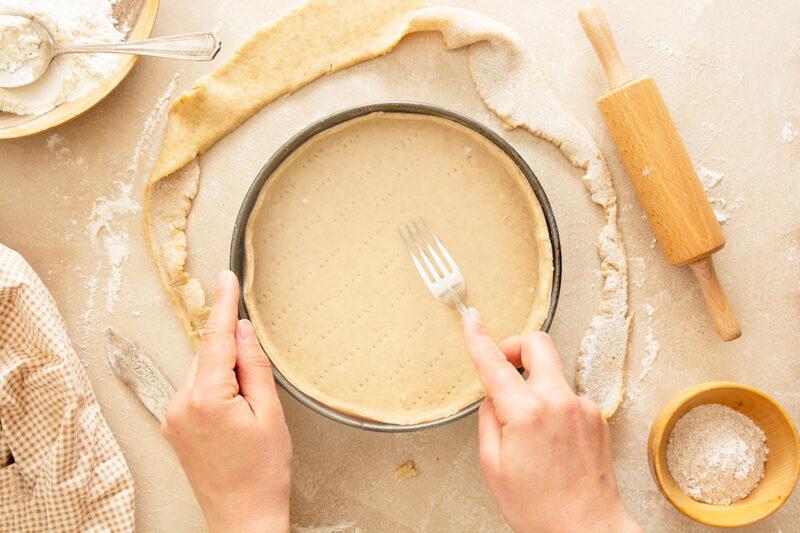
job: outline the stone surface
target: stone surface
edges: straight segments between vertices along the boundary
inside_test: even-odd
[[[715,257],[718,272],[743,325],[744,337],[727,345],[718,340],[706,316],[701,298],[688,270],[670,268],[656,247],[594,102],[607,89],[602,71],[575,18],[580,2],[450,0],[440,3],[478,10],[515,28],[535,47],[544,72],[562,101],[586,123],[608,158],[619,191],[622,229],[631,263],[631,309],[636,313],[628,364],[628,398],[611,423],[615,462],[625,505],[648,531],[699,531],[705,529],[682,517],[658,492],[648,472],[645,445],[652,418],[669,398],[694,383],[724,379],[750,384],[772,393],[800,420],[798,315],[800,311],[800,224],[796,216],[800,202],[800,140],[782,132],[800,129],[800,41],[797,37],[800,13],[791,2],[773,2],[769,9],[748,1],[608,2],[603,3],[630,71],[655,75],[695,163],[725,175],[709,195],[725,198],[731,218],[724,227],[729,245]],[[0,241],[22,253],[42,277],[61,308],[110,426],[125,451],[136,481],[139,531],[203,531],[203,519],[178,463],[149,414],[111,373],[102,352],[102,333],[109,325],[138,342],[176,385],[190,360],[190,346],[163,293],[145,250],[141,211],[117,214],[108,224],[114,235],[130,235],[130,255],[122,264],[121,288],[109,314],[104,291],[112,269],[100,238],[94,245],[87,229],[95,201],[119,196],[119,183],[132,186],[132,198],[139,203],[163,123],[157,103],[177,75],[175,96],[211,65],[143,59],[115,92],[88,113],[57,130],[26,139],[0,142]],[[366,433],[325,420],[282,393],[295,448],[292,520],[299,531],[497,531],[505,528],[478,469],[476,416],[428,432],[398,435]],[[502,132],[500,122],[486,110],[472,88],[463,52],[445,52],[435,34],[410,37],[388,56],[330,76],[270,105],[201,158],[203,185],[190,220],[191,268],[209,285],[227,264],[230,233],[241,199],[252,178],[279,145],[312,120],[347,106],[391,99],[426,101],[464,112]],[[595,242],[602,218],[583,190],[578,174],[551,145],[516,131],[502,134],[526,157],[547,191],[558,220],[564,255],[563,289],[553,332],[571,378],[580,337],[599,299]],[[164,1],[154,35],[209,29],[220,23],[224,48],[216,63],[232,52],[247,35],[300,1]],[[796,495],[775,516],[747,531],[792,531],[800,529],[800,496]],[[640,381],[648,328],[644,305],[653,305],[652,335],[662,345],[651,372]],[[393,470],[406,459],[414,459],[420,475],[400,484]],[[136,144],[151,129],[152,139]]]

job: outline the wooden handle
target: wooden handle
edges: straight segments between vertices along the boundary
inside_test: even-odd
[[[698,261],[689,263],[691,269],[699,283],[709,312],[719,335],[725,341],[735,340],[741,336],[741,328],[722,288],[716,274],[711,257],[709,256]]]
[[[631,81],[631,76],[622,61],[611,31],[602,9],[597,4],[589,4],[579,9],[578,16],[583,28],[595,51],[603,67],[611,89],[621,86]]]

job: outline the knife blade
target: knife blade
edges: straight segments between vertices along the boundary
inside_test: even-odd
[[[139,400],[160,423],[164,420],[166,408],[175,392],[175,390],[154,362],[146,355],[131,341],[109,328],[105,331],[105,339],[104,348],[108,362],[115,375],[136,395]]]

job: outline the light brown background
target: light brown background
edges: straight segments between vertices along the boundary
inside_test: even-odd
[[[451,0],[440,3],[478,10],[511,26],[533,45],[547,78],[562,101],[578,115],[597,139],[612,168],[620,197],[622,227],[631,268],[631,310],[636,313],[628,363],[629,398],[612,421],[615,463],[626,507],[650,531],[703,530],[680,515],[660,496],[646,468],[645,442],[651,420],[664,402],[683,388],[704,381],[730,378],[774,393],[800,421],[798,342],[800,236],[796,214],[800,197],[800,139],[785,143],[781,134],[785,121],[800,129],[800,9],[790,0],[764,2],[704,0],[603,2],[630,71],[655,75],[695,162],[726,175],[713,194],[742,202],[724,229],[729,242],[715,262],[745,331],[741,340],[724,345],[716,337],[704,313],[702,301],[688,271],[669,267],[657,249],[594,103],[606,88],[602,72],[575,16],[580,2]],[[205,528],[200,513],[172,451],[158,434],[157,424],[109,372],[101,348],[102,331],[109,325],[138,342],[177,384],[190,358],[190,345],[159,286],[144,247],[141,212],[115,217],[110,226],[131,233],[131,254],[123,266],[122,289],[112,314],[107,314],[102,289],[110,272],[102,248],[93,247],[85,227],[97,198],[117,196],[115,181],[133,185],[133,197],[139,202],[157,141],[144,140],[145,157],[128,169],[148,116],[176,73],[180,92],[213,65],[143,59],[110,97],[84,116],[57,130],[63,141],[48,149],[52,133],[0,143],[0,241],[22,253],[42,276],[62,310],[106,416],[126,455],[136,481],[139,531],[196,531]],[[475,416],[437,430],[405,435],[380,435],[346,428],[317,416],[284,394],[283,400],[296,451],[292,519],[298,531],[495,531],[505,529],[478,469]],[[314,119],[353,104],[394,99],[425,101],[453,108],[502,130],[472,90],[463,52],[444,52],[436,35],[410,37],[386,57],[328,77],[270,106],[222,141],[200,160],[204,183],[190,221],[191,267],[208,285],[226,264],[234,214],[250,181],[280,143]],[[595,244],[601,221],[599,210],[590,203],[576,172],[554,147],[519,131],[503,134],[524,154],[546,189],[557,215],[564,253],[563,291],[553,331],[568,373],[572,377],[579,339],[599,300]],[[209,29],[220,22],[224,46],[217,63],[234,50],[248,34],[300,1],[163,1],[154,35]],[[749,531],[794,531],[800,529],[800,496],[795,495],[776,516]],[[656,308],[652,334],[662,347],[651,374],[639,382],[646,333],[645,302]],[[419,478],[396,483],[391,471],[408,457],[417,461]],[[99,284],[91,320],[83,321],[90,295],[85,282],[97,271]]]

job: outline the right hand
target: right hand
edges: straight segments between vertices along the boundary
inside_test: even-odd
[[[505,519],[514,530],[520,532],[537,532],[642,531],[628,515],[621,504],[611,459],[609,427],[595,403],[574,394],[566,381],[557,352],[551,338],[546,333],[538,332],[509,338],[497,346],[491,339],[477,312],[473,308],[461,320],[469,353],[479,373],[486,395],[479,412],[479,442],[481,465],[488,484]],[[525,381],[514,365],[527,369],[529,376]]]

